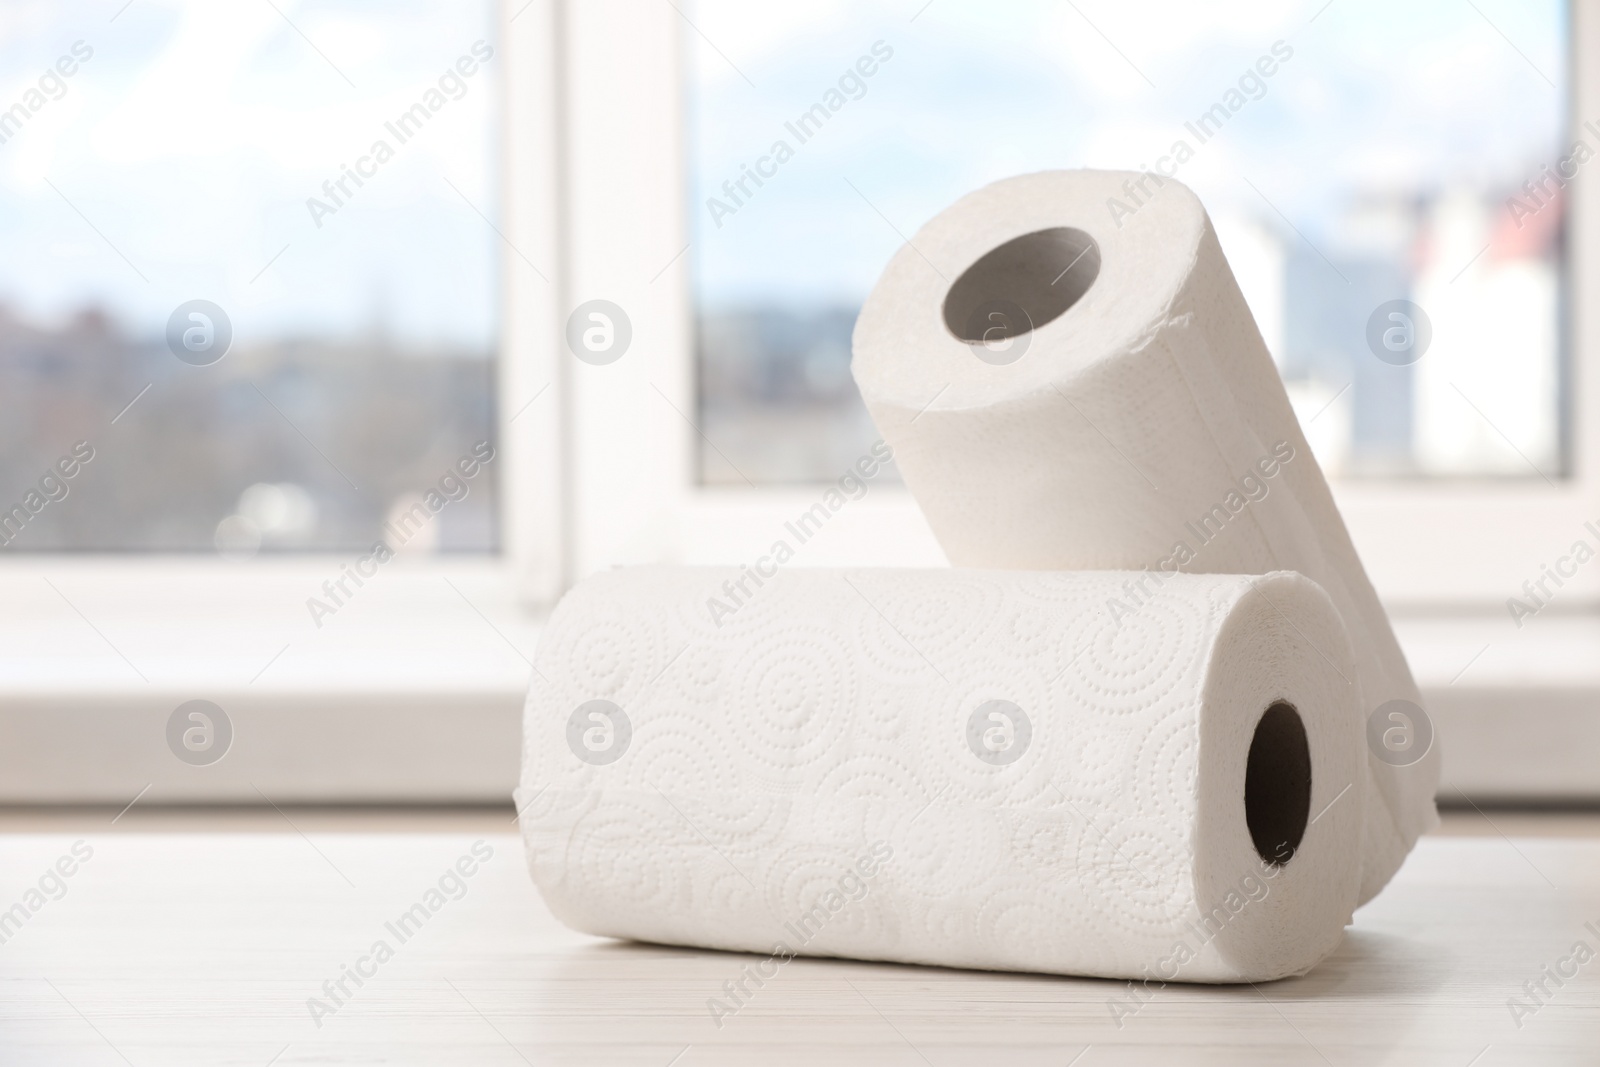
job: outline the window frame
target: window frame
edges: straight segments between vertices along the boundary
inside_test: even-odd
[[[1600,656],[1594,614],[1600,607],[1600,565],[1578,570],[1551,608],[1525,629],[1514,625],[1507,604],[1600,515],[1600,372],[1600,272],[1600,168],[1590,166],[1570,185],[1565,320],[1567,471],[1556,483],[1500,478],[1333,482],[1333,493],[1370,576],[1393,619],[1439,736],[1447,747],[1439,795],[1444,803],[1462,799],[1547,803],[1600,798],[1600,769],[1586,756],[1600,740]],[[575,190],[604,184],[607,194],[568,200],[569,285],[575,297],[632,298],[658,270],[673,296],[650,293],[633,320],[639,355],[605,368],[582,368],[570,414],[569,577],[576,579],[609,566],[640,563],[751,564],[767,551],[787,520],[816,502],[824,487],[726,488],[697,482],[698,430],[690,424],[696,392],[688,250],[686,48],[694,29],[672,5],[629,6],[624,0],[591,0],[572,6],[562,42],[571,60],[564,109],[567,127],[580,133],[569,144],[564,181]],[[806,546],[793,565],[941,566],[947,562],[915,503],[902,487],[880,486],[841,511]],[[1600,114],[1600,0],[1573,0],[1569,7],[1572,80],[1567,125],[1572,137],[1582,116]],[[625,407],[635,449],[616,449],[614,403]]]
[[[415,560],[399,557],[396,562],[414,572],[500,570],[529,603],[548,602],[562,589],[560,501],[560,389],[553,386],[560,367],[551,339],[559,294],[556,177],[545,163],[556,155],[557,125],[551,2],[497,0],[499,41],[506,57],[499,81],[498,129],[502,139],[500,276],[502,319],[494,378],[500,549],[492,554],[447,554]],[[277,586],[285,573],[325,574],[348,561],[348,553],[314,552],[235,563],[204,553],[80,552],[34,552],[13,550],[0,554],[0,581],[35,572],[93,574],[98,582],[119,585],[162,570],[178,586],[200,588],[221,578],[236,589]],[[533,274],[523,255],[551,279],[546,283]]]
[[[0,802],[127,801],[147,781],[150,801],[503,800],[514,782],[519,717],[540,619],[563,591],[585,575],[623,563],[751,563],[782,534],[783,524],[818,501],[824,486],[736,488],[699,485],[686,171],[685,48],[692,29],[673,5],[614,0],[501,0],[503,328],[495,381],[501,552],[394,561],[392,607],[338,620],[350,640],[325,641],[307,663],[261,669],[277,638],[233,678],[178,654],[182,668],[141,682],[94,635],[120,639],[116,625],[188,633],[259,634],[264,606],[285,607],[348,561],[331,553],[232,563],[208,556],[21,554],[0,555],[0,590],[41,589],[48,578],[74,599],[11,622],[88,653],[53,672],[13,657],[0,681],[0,730],[20,741],[0,757]],[[1584,169],[1574,183],[1569,227],[1570,471],[1557,487],[1495,480],[1335,484],[1335,494],[1375,582],[1402,625],[1435,626],[1419,676],[1443,735],[1471,719],[1475,733],[1452,747],[1446,778],[1506,795],[1535,794],[1541,774],[1566,791],[1600,795],[1600,769],[1582,764],[1600,722],[1575,713],[1576,701],[1600,696],[1600,670],[1507,688],[1505,679],[1557,646],[1532,626],[1507,670],[1459,669],[1511,631],[1504,605],[1600,508],[1600,379],[1587,373],[1600,351],[1600,300],[1598,168]],[[942,566],[945,558],[907,491],[876,484],[809,541],[794,565]],[[179,701],[201,696],[242,709],[240,733],[253,747],[199,772],[171,758],[160,741],[161,724]],[[634,337],[625,357],[602,367],[579,362],[564,346],[569,309],[596,297],[615,301],[629,313]],[[1573,0],[1574,116],[1600,114],[1600,59],[1600,7],[1600,0]],[[1533,733],[1569,740],[1509,778],[1493,773],[1505,746],[1485,742],[1487,721],[1508,738]],[[432,653],[442,639],[481,624],[481,640],[500,657],[491,670]],[[1600,567],[1564,587],[1559,615],[1600,606]],[[101,613],[115,603],[140,605],[112,626]],[[1590,647],[1594,638],[1578,625],[1561,648]],[[294,753],[293,760],[256,760],[258,749]],[[396,682],[397,662],[415,668]]]
[[[1600,513],[1600,432],[1600,376],[1587,373],[1600,349],[1600,326],[1585,308],[1600,305],[1595,253],[1600,250],[1599,173],[1581,169],[1573,185],[1568,229],[1568,472],[1553,487],[1536,477],[1334,481],[1332,491],[1384,602],[1399,610],[1497,610]],[[574,129],[609,130],[622,123],[641,136],[577,140],[568,162],[568,184],[580,188],[607,175],[617,194],[602,204],[576,198],[569,213],[573,247],[584,250],[571,264],[574,292],[635,292],[639,247],[654,249],[661,264],[690,241],[685,176],[688,163],[686,49],[695,30],[673,7],[623,15],[617,0],[575,6],[567,43],[575,58],[567,122]],[[682,253],[667,270],[677,295],[676,305],[650,304],[648,322],[634,321],[636,343],[648,336],[650,371],[681,411],[641,411],[640,435],[674,454],[643,469],[606,459],[604,405],[588,397],[602,386],[581,383],[584,400],[573,409],[573,448],[581,458],[574,497],[575,575],[626,562],[746,563],[764,551],[785,520],[814,501],[823,488],[701,486],[696,478],[697,429],[692,426],[695,372],[689,256]],[[827,529],[827,545],[806,561],[940,566],[945,560],[908,493],[889,487],[872,489],[871,504]],[[1591,0],[1575,0],[1571,7],[1573,88],[1568,127],[1575,131],[1578,115],[1600,114],[1600,64],[1585,57],[1600,55],[1600,8]],[[1583,571],[1561,591],[1568,606],[1600,604],[1599,567]],[[639,525],[627,501],[649,499],[652,517],[644,536],[622,542],[595,532]],[[899,541],[886,548],[886,526]],[[896,223],[908,233],[912,219]]]

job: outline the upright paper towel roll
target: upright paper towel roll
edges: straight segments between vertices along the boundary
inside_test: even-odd
[[[1342,615],[1355,651],[1355,681],[1365,715],[1392,700],[1421,701],[1416,687],[1200,201],[1178,182],[1119,172],[1073,171],[1034,174],[994,183],[960,200],[924,226],[892,260],[863,308],[855,329],[853,373],[872,416],[952,563],[962,567],[1145,569],[1135,602],[1175,571],[1241,573],[1295,570],[1323,585]],[[1369,754],[1362,902],[1383,888],[1420,834],[1436,824],[1437,745],[1404,767]]]
[[[723,569],[648,568],[612,571],[584,582],[564,597],[541,636],[525,724],[524,773],[516,796],[534,880],[556,916],[593,934],[770,954],[776,962],[804,953],[967,967],[1190,981],[1263,980],[1306,971],[1336,946],[1357,898],[1363,743],[1344,628],[1324,592],[1303,576],[1177,576],[1126,614],[1117,608],[1137,574],[995,571],[795,571],[762,577]]]

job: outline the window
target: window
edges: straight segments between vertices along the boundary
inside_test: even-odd
[[[7,768],[6,799],[165,803],[176,800],[501,799],[509,787],[537,617],[563,585],[562,439],[566,388],[559,367],[555,9],[546,0],[455,3],[288,0],[246,5],[154,0],[89,8],[40,1],[0,8],[0,52],[15,79],[0,87],[0,381],[0,525],[7,518],[0,570],[10,654],[0,670],[0,728],[35,738]],[[174,757],[162,731],[175,709],[194,699],[217,705],[233,722],[228,758],[198,769]],[[394,553],[375,567],[377,539]]]
[[[1600,23],[1589,6],[1480,0],[1475,5],[1279,4],[976,4],[955,0],[752,7],[719,1],[641,6],[598,0],[568,8],[568,312],[586,299],[609,298],[630,312],[636,355],[602,368],[574,367],[571,433],[571,575],[629,562],[751,563],[876,438],[845,371],[853,312],[901,241],[960,194],[1002,176],[1048,167],[1156,167],[1185,138],[1193,151],[1176,171],[1206,202],[1361,553],[1450,746],[1449,784],[1524,798],[1595,782],[1571,755],[1594,737],[1592,671],[1562,689],[1549,665],[1592,659],[1593,628],[1581,613],[1600,601],[1600,570],[1564,574],[1557,607],[1519,627],[1505,607],[1600,516],[1600,376],[1586,373],[1595,352],[1591,258],[1600,239],[1587,222],[1600,135],[1579,120],[1600,114]],[[804,545],[795,565],[940,566],[943,554],[891,467]],[[830,116],[790,131],[819,102]],[[871,74],[840,80],[866,56]]]
[[[1285,13],[1276,5],[1012,4],[996,15],[964,0],[782,6],[523,0],[448,5],[321,0],[238,6],[141,0],[86,21],[41,0],[0,10],[0,54],[20,77],[0,90],[0,491],[0,582],[14,654],[0,672],[0,729],[43,741],[6,766],[11,799],[257,798],[498,798],[509,785],[538,614],[572,581],[616,564],[752,562],[875,441],[847,372],[854,311],[901,239],[960,194],[997,177],[1042,167],[1158,165],[1181,137],[1193,148],[1177,173],[1205,198],[1371,573],[1451,745],[1451,775],[1476,767],[1502,794],[1594,785],[1580,755],[1599,681],[1586,673],[1558,692],[1552,666],[1592,661],[1593,627],[1559,613],[1600,602],[1600,569],[1582,569],[1560,586],[1560,607],[1519,628],[1502,608],[1600,516],[1600,375],[1587,374],[1595,351],[1591,213],[1600,109],[1600,21],[1586,4],[1385,6],[1352,0]],[[795,565],[940,566],[944,555],[890,465],[801,547]],[[160,728],[178,704],[210,700],[236,718],[237,754],[199,772],[168,753]],[[428,529],[331,618],[308,606],[421,498]],[[626,349],[607,361],[580,357],[567,339],[576,312],[607,303]],[[496,450],[469,485],[434,514],[425,501],[480,440]],[[760,160],[780,138],[793,150],[776,169]],[[830,116],[789,131],[820,100]],[[1265,55],[1274,73],[1240,84]]]

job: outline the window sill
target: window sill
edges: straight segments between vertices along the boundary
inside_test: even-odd
[[[1505,612],[1472,615],[1400,615],[1395,625],[1442,741],[1441,803],[1461,802],[1463,796],[1511,802],[1567,802],[1600,800],[1600,765],[1593,757],[1600,748],[1600,616],[1589,614],[1541,614],[1518,629]]]
[[[12,560],[0,569],[0,595],[9,608],[0,625],[0,779],[0,803],[179,803],[504,802],[514,785],[520,749],[520,716],[542,614],[517,603],[505,569],[495,561],[394,561],[316,627],[305,602],[341,571],[342,559],[267,561],[240,567],[210,561]],[[1441,799],[1565,801],[1600,797],[1600,662],[1600,615],[1544,614],[1518,628],[1503,614],[1403,613],[1395,623],[1445,747]],[[186,765],[166,747],[166,722],[178,705],[193,699],[213,700],[233,721],[234,741],[224,758],[207,766]]]
[[[508,573],[495,561],[394,561],[352,593],[316,626],[305,602],[313,595],[332,605],[321,584],[339,576],[344,559],[268,560],[242,567],[207,561],[61,560],[10,559],[0,575],[0,595],[10,608],[0,624],[0,737],[0,803],[77,802],[115,803],[262,802],[505,801],[514,782],[520,741],[520,714],[539,619],[514,602]],[[221,706],[233,725],[233,744],[220,760],[202,767],[181,762],[167,747],[166,722],[178,705],[199,698]]]

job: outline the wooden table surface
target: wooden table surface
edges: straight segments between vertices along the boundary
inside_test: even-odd
[[[413,822],[427,832],[332,832],[316,819],[264,814],[219,832],[167,829],[158,818],[113,827],[81,819],[35,822],[0,835],[0,910],[22,901],[27,921],[0,926],[0,1065],[22,1065],[567,1064],[693,1067],[706,1064],[1169,1064],[1468,1065],[1600,1063],[1600,956],[1579,964],[1572,954],[1578,941],[1600,953],[1600,836],[1523,836],[1506,820],[1476,836],[1427,837],[1390,888],[1359,913],[1340,950],[1307,977],[1254,987],[1165,987],[1136,1008],[1124,983],[794,959],[719,1027],[706,1006],[755,957],[607,942],[566,931],[546,912],[526,875],[518,839],[504,817]],[[426,895],[476,844],[493,853],[431,902]],[[439,905],[403,942],[387,925],[417,902]],[[361,986],[346,976],[339,1004],[323,989],[364,958]],[[1578,971],[1557,986],[1542,969]],[[379,939],[393,948],[392,959],[369,955]],[[1530,996],[1523,984],[1543,982],[1548,995]],[[312,997],[331,1009],[313,1020]]]

